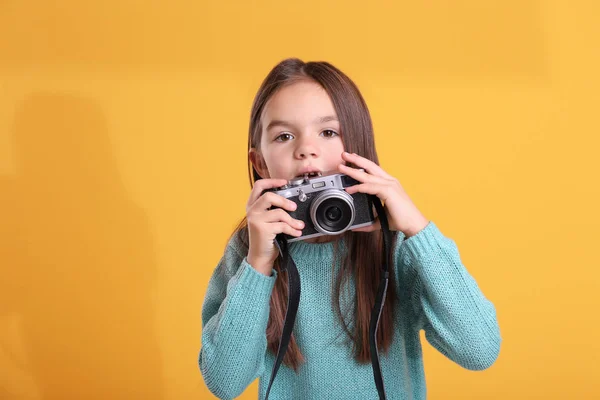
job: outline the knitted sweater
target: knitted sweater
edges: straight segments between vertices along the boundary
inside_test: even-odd
[[[399,232],[393,249],[398,312],[396,312],[394,338],[387,355],[380,352],[381,370],[388,399],[426,399],[426,388],[419,331],[424,328],[427,341],[444,355],[461,366],[471,370],[482,370],[492,365],[498,356],[501,340],[494,306],[484,296],[463,265],[455,242],[444,236],[432,221],[424,229],[407,239]],[[259,399],[264,399],[276,355],[267,350],[266,330],[270,307],[269,302],[277,273],[267,277],[248,265],[242,245],[233,237],[210,280],[202,310],[202,345],[199,355],[199,366],[205,382],[211,392],[219,398],[230,399],[239,396],[255,379],[259,377]],[[302,288],[294,333],[298,345],[306,361],[296,373],[282,363],[268,398],[275,400],[308,399],[378,399],[371,364],[358,364],[353,358],[350,346],[340,334],[340,323],[332,307],[332,276],[340,265],[333,265],[333,243],[309,243],[298,241],[289,244],[290,254],[298,267]]]

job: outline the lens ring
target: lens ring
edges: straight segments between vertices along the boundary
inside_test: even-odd
[[[330,235],[342,233],[348,229],[353,225],[355,218],[355,209],[352,196],[343,190],[335,189],[330,189],[321,192],[312,202],[310,206],[310,213],[311,219],[316,230],[321,233]],[[346,206],[350,215],[348,222],[340,229],[332,230],[320,223],[318,216],[319,207],[328,200],[331,199],[341,200],[341,203],[339,203],[342,207]],[[343,214],[343,212],[340,208],[341,213]]]

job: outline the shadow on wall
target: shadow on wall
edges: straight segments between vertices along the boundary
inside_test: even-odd
[[[0,177],[0,274],[0,368],[3,372],[0,381],[0,398],[70,399],[162,399],[164,395],[161,357],[154,328],[156,277],[157,269],[152,237],[145,212],[131,201],[120,177],[109,139],[107,122],[101,108],[90,99],[59,93],[36,93],[27,97],[16,112],[14,130],[16,175]]]

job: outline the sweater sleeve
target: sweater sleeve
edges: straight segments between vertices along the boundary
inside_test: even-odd
[[[199,354],[199,366],[206,385],[215,396],[222,399],[231,399],[240,395],[264,370],[264,360],[267,347],[266,329],[270,310],[269,301],[276,277],[276,271],[269,277],[262,274],[249,265],[246,258],[235,244],[234,238],[228,244],[225,252],[210,279],[202,309],[202,345]]]
[[[408,293],[406,298],[412,305],[413,317],[419,330],[424,329],[426,338],[431,345],[447,357],[463,367],[472,370],[482,370],[491,366],[498,357],[501,340],[495,309],[492,303],[486,299],[473,278],[462,264],[458,250],[454,241],[444,236],[432,221],[427,226],[415,235],[402,241],[400,235],[396,247],[398,275],[407,287],[400,289]]]

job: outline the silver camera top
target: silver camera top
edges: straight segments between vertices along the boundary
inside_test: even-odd
[[[344,174],[334,171],[323,173],[319,172],[312,174],[307,173],[301,176],[288,180],[288,183],[272,190],[284,197],[290,197],[298,194],[300,189],[305,193],[309,193],[317,191],[321,191],[325,188],[329,189],[333,188],[342,190],[349,185],[344,185],[342,181]],[[362,168],[356,170],[365,171]],[[293,190],[290,192],[287,190]]]
[[[336,189],[343,190],[345,186],[342,181],[343,174],[334,171],[323,174],[319,172],[315,175],[309,174],[289,180],[287,184],[273,190],[276,193],[286,198],[289,198],[295,196],[300,196],[299,201],[305,201],[308,194],[315,192],[320,192],[327,189]]]

